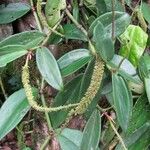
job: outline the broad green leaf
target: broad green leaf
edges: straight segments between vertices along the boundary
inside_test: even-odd
[[[150,121],[150,104],[149,106],[148,101],[146,96],[145,94],[141,96],[140,96],[135,104],[133,108],[132,116],[130,120],[129,125],[127,130],[126,135],[129,135],[142,126],[148,121]]]
[[[92,114],[87,123],[84,129],[83,133],[83,137],[81,143],[80,150],[93,150],[91,149],[95,150],[98,146],[99,140],[100,140],[101,128],[101,118],[98,110],[95,110]]]
[[[120,36],[120,39],[122,43],[122,46],[120,50],[120,54],[125,57],[128,58],[131,63],[135,66],[137,66],[139,60],[143,53],[145,49],[148,37],[147,33],[146,33],[138,26],[133,25],[129,25],[125,32]]]
[[[113,93],[113,97],[115,110],[117,115],[117,119],[119,124],[124,132],[126,131],[128,126],[129,120],[131,116],[132,110],[132,96],[130,91],[129,90],[127,85],[121,76],[119,76],[116,74],[112,74],[112,79]]]
[[[96,5],[98,13],[98,17],[99,16],[107,12],[107,8],[106,5],[105,0],[101,0],[101,2],[98,0],[96,0]]]
[[[127,13],[115,11],[115,27],[114,31],[115,33],[115,37],[116,37],[123,33],[128,25],[129,25],[130,21],[130,18],[128,14]],[[96,19],[95,20],[91,25],[89,29],[89,33],[92,34],[94,29],[98,22],[101,22],[103,25],[109,37],[113,36],[112,35],[112,12],[107,12],[109,13],[106,13],[100,16]]]
[[[80,150],[80,146],[83,134],[81,131],[72,129],[65,128],[61,133],[61,134],[57,136],[57,138],[60,144],[61,150]]]
[[[148,3],[142,2],[141,6],[141,10],[144,17],[149,24],[150,24],[150,5]]]
[[[144,78],[145,85],[146,93],[150,104],[150,78]]]
[[[87,41],[87,37],[73,24],[67,24],[63,26],[64,30],[64,34],[66,39],[73,39],[78,40]]]
[[[141,96],[140,96],[136,103],[135,104],[133,110],[132,116],[130,120],[128,128],[124,138],[126,145],[129,149],[130,150],[139,150],[144,149],[149,145],[150,135],[150,106],[146,97],[145,94]],[[120,144],[119,144],[116,149],[119,150],[123,150],[120,148],[122,148]]]
[[[4,103],[0,109],[0,140],[14,128],[17,126],[17,125],[22,119],[26,114],[30,108],[30,105],[28,103],[24,89],[20,89],[22,90],[17,91],[8,97],[8,98]],[[33,91],[34,96],[35,95],[37,95],[37,91],[35,88]]]
[[[46,19],[47,19],[49,26],[53,27],[53,26],[57,25],[56,24],[59,20],[61,16],[60,11],[61,13],[61,10],[66,8],[66,1],[64,0],[54,0],[56,1],[52,0],[47,0],[45,10]]]
[[[124,144],[125,142],[126,148],[127,146],[129,150],[144,150],[148,147],[150,140],[150,135],[149,137],[150,131],[150,122],[146,122],[145,124],[136,130],[131,135],[124,139]],[[119,144],[116,148],[115,150],[121,150],[123,149],[121,144]],[[145,133],[144,140],[146,141],[143,141],[143,136]],[[145,144],[146,142],[146,146]]]
[[[38,48],[36,52],[36,62],[39,70],[44,79],[53,87],[58,90],[62,90],[63,86],[63,83],[59,68],[56,60],[53,55],[50,51],[50,50],[45,47],[41,47],[43,48]]]
[[[53,106],[55,107],[57,106],[66,105],[71,103],[75,103],[79,101],[78,97],[80,88],[80,84],[82,76],[83,75],[80,75],[78,76],[69,82],[65,85],[63,90],[58,93],[54,100]],[[59,111],[50,113],[50,116],[53,128],[57,128],[64,122],[66,118],[68,113],[71,110],[63,110]]]
[[[146,54],[143,56],[142,55],[139,61],[138,67],[141,78],[143,79],[144,77],[149,78],[150,78],[150,55]]]
[[[44,34],[38,31],[27,31],[25,32],[24,32],[12,35],[0,42],[0,47],[11,45],[21,45],[25,47],[23,48],[29,49],[37,46],[44,40],[45,36]]]
[[[62,76],[66,76],[76,71],[82,67],[90,61],[92,57],[90,53],[87,49],[76,49],[78,50],[74,50],[70,52],[69,52],[64,55],[57,61],[61,71],[62,75]]]
[[[28,4],[22,3],[9,3],[9,4],[5,6],[6,5],[0,5],[0,24],[6,24],[12,22],[17,19],[21,17],[25,14],[30,10],[30,6]]]
[[[103,59],[103,60],[108,61],[112,59],[114,55],[114,45],[112,40],[111,37],[109,37],[102,23],[98,21],[98,23],[94,29],[93,34],[94,37],[93,38],[96,43],[96,49],[98,53]]]
[[[26,54],[27,54],[28,51],[22,46],[20,45],[7,45],[9,46],[0,47],[0,67],[3,67],[7,65],[7,63],[9,63]]]
[[[117,69],[119,74],[124,77],[124,78],[137,84],[141,84],[141,80],[140,79],[136,74],[137,74],[136,69],[131,63],[132,62],[129,62],[126,58],[125,60],[122,56],[118,55],[115,54],[112,60],[108,62],[107,63],[108,67],[110,67],[112,69]],[[120,62],[124,59],[124,61],[122,63]],[[118,68],[118,66],[119,67],[119,71]],[[121,63],[121,65],[119,64]],[[120,65],[120,68],[119,66]]]

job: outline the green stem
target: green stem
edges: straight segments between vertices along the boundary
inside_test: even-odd
[[[41,22],[41,23],[43,26],[48,28],[49,30],[57,35],[62,36],[60,37],[64,37],[64,35],[60,33],[53,28],[52,28],[49,26],[45,17],[42,13],[42,7],[41,6],[42,0],[37,0],[37,13]]]
[[[122,138],[119,134],[112,121],[112,118],[106,114],[105,114],[107,118],[108,119],[111,126],[118,138],[124,150],[128,150],[126,147],[126,146]]]
[[[115,7],[114,9],[115,5],[115,0],[111,0],[112,2],[112,40],[115,40]]]
[[[51,138],[49,135],[42,145],[40,149],[41,150],[45,150],[45,149]]]
[[[46,107],[46,104],[44,96],[42,90],[43,92],[44,84],[44,78],[42,78],[41,89],[41,98],[43,106]],[[52,128],[51,122],[49,117],[48,112],[45,112],[46,119],[47,121],[48,127],[51,132]]]
[[[5,98],[5,101],[7,99],[7,95],[3,84],[1,76],[0,77],[0,86],[2,90],[2,92]]]
[[[42,32],[42,28],[37,14],[35,10],[33,0],[30,0],[30,5],[31,5],[34,17],[35,17],[36,23],[40,32]]]
[[[68,9],[65,10],[65,11],[67,15],[70,19],[76,26],[76,27],[82,31],[85,35],[87,38],[88,36],[88,34],[86,30],[82,27],[82,25],[77,22],[75,18],[74,20],[74,18]]]

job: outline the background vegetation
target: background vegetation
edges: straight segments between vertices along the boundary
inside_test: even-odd
[[[150,60],[149,52],[150,42],[150,1],[134,0],[49,0],[6,0],[0,2],[0,106],[0,149],[41,150],[45,149],[52,150],[120,150],[148,150],[150,143]]]

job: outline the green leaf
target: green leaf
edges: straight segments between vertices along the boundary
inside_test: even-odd
[[[150,78],[144,78],[144,80],[146,92],[149,102],[150,104]]]
[[[29,49],[37,46],[44,40],[45,36],[46,35],[38,31],[27,31],[25,32],[24,32],[12,35],[0,42],[0,47],[4,46],[13,45],[21,45],[25,47],[23,48]]]
[[[65,128],[61,133],[61,134],[57,136],[57,138],[60,144],[61,148],[61,150],[80,150],[80,148],[79,148],[81,143],[82,137],[83,136],[82,132],[77,130]]]
[[[73,24],[67,24],[63,26],[64,30],[64,34],[66,39],[73,39],[78,40],[87,41],[87,37],[82,33],[84,32],[82,32]]]
[[[97,23],[98,23],[94,29],[93,33],[94,37],[93,38],[96,43],[96,49],[101,57],[104,59],[102,60],[108,61],[112,59],[114,55],[114,45],[111,37],[109,37],[102,23],[98,21]]]
[[[56,60],[53,55],[50,51],[50,50],[45,47],[41,47],[43,48],[38,48],[36,52],[36,62],[39,70],[41,74],[48,83],[49,84],[53,87],[58,90],[62,90],[63,86],[63,83],[59,68]]]
[[[133,25],[129,25],[125,32],[120,36],[120,38],[122,42],[122,46],[120,50],[120,54],[125,57],[128,58],[131,63],[135,66],[137,66],[138,63],[140,58],[142,55],[145,49],[148,37],[147,33],[146,33],[138,26]]]
[[[7,100],[4,103],[0,109],[0,140],[14,128],[17,126],[17,125],[22,119],[26,114],[30,108],[30,105],[28,103],[24,89],[22,89],[18,91],[9,96]],[[37,90],[34,89],[33,92],[35,96],[37,94]]]
[[[115,11],[115,27],[114,31],[115,37],[116,37],[123,33],[128,25],[129,25],[130,21],[130,18],[128,14],[127,13]],[[112,35],[112,12],[107,12],[109,13],[106,13],[100,16],[96,19],[95,20],[91,25],[89,29],[89,33],[92,34],[95,27],[98,23],[99,22],[101,22],[102,23],[104,27],[106,32],[107,32],[108,36],[111,37]]]
[[[126,131],[128,126],[129,120],[131,116],[132,110],[132,97],[131,93],[128,88],[128,87],[122,77],[117,75],[118,74],[112,74],[112,79],[113,93],[113,97],[115,110],[117,115],[117,119],[119,124],[124,132]]]
[[[130,150],[141,150],[147,149],[145,148],[149,145],[150,133],[150,106],[146,97],[145,94],[141,96],[140,96],[136,103],[135,104],[133,110],[132,116],[130,120],[128,128],[124,138],[124,140],[126,144],[129,149]],[[122,148],[120,144],[119,144],[116,149],[118,150],[122,150]]]
[[[117,55],[115,54],[112,60],[108,62],[107,63],[108,67],[114,70],[118,70],[118,73],[126,79],[137,84],[141,84],[142,81],[140,79],[136,74],[137,74],[136,69],[128,60],[123,57],[119,55]],[[124,61],[122,63],[120,62],[124,59]],[[119,71],[118,68],[118,66],[119,67]],[[121,65],[119,64],[121,63]],[[119,66],[120,65],[120,68]]]
[[[133,108],[132,116],[129,123],[129,126],[127,130],[126,135],[130,135],[131,134],[136,130],[142,126],[148,121],[150,121],[150,104],[149,106],[148,101],[146,96],[145,94],[141,96],[140,96],[136,102]]]
[[[7,63],[9,63],[26,54],[27,54],[28,51],[22,46],[18,45],[9,45],[7,46],[1,47],[0,50],[0,67],[3,67],[7,65]]]
[[[150,56],[147,54],[146,53],[143,57],[142,55],[139,61],[138,67],[141,78],[143,79],[144,77],[149,78],[150,78]]]
[[[107,8],[106,5],[105,0],[101,0],[101,2],[98,1],[100,0],[96,0],[96,5],[98,13],[98,17],[99,16],[107,12]]]
[[[80,86],[82,75],[80,75],[78,76],[69,82],[65,85],[63,90],[58,93],[54,100],[53,107],[64,105],[70,104],[71,103],[75,103],[79,101],[78,97],[80,88]],[[55,129],[59,127],[65,120],[67,116],[67,115],[70,110],[63,110],[59,111],[50,113],[50,116],[53,128]]]
[[[61,12],[61,10],[66,8],[66,1],[64,0],[54,0],[56,1],[52,0],[47,0],[45,10],[46,19],[47,19],[49,26],[53,27],[54,26],[55,26],[57,22],[58,22],[61,17],[60,10]]]
[[[141,9],[143,15],[147,22],[150,24],[150,5],[148,3],[142,2]]]
[[[17,19],[21,17],[27,13],[30,9],[30,6],[28,4],[22,3],[9,3],[5,8],[5,5],[0,5],[0,24],[6,24],[12,22]]]
[[[83,133],[83,137],[81,143],[80,149],[83,150],[91,150],[91,149],[95,150],[98,146],[100,138],[101,130],[101,118],[98,110],[95,110],[92,114],[87,123],[84,129]]]
[[[144,150],[148,147],[150,140],[149,141],[150,135],[149,137],[150,131],[150,122],[145,123],[143,126],[142,126],[136,130],[131,135],[124,139],[124,142],[126,146],[127,146],[129,150]],[[120,143],[116,148],[115,150],[122,150],[122,146]],[[144,136],[144,140],[143,142],[143,137],[144,133],[146,136],[146,140],[145,138]],[[145,144],[146,142],[146,146]]]
[[[70,52],[69,52],[64,55],[57,61],[61,71],[62,75],[62,76],[66,76],[73,73],[78,70],[90,61],[92,57],[90,53],[87,49],[76,49],[78,50],[74,50]]]

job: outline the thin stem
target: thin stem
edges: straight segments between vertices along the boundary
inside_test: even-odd
[[[65,11],[67,15],[70,19],[76,26],[76,27],[82,31],[85,35],[87,37],[88,37],[88,33],[87,32],[82,26],[82,25],[77,22],[72,15],[68,9],[65,10]]]
[[[112,40],[115,40],[115,7],[114,9],[115,5],[115,0],[111,0],[112,4]]]
[[[121,3],[124,10],[125,12],[125,0],[121,0]]]
[[[54,30],[55,32],[55,30],[59,25],[62,19],[63,19],[64,13],[63,13],[60,19],[57,23],[52,29],[52,30],[49,31],[49,33],[48,33],[46,38],[45,39],[42,43],[41,46],[42,44],[42,46],[46,44],[49,38],[53,31],[51,31]]]
[[[62,37],[64,37],[64,35],[60,33],[53,28],[52,28],[49,26],[45,17],[42,13],[42,9],[41,4],[42,4],[42,0],[37,0],[37,12],[42,25],[45,27],[46,27],[52,32]]]
[[[87,38],[89,46],[89,48],[91,52],[94,56],[96,55],[96,51],[95,48],[90,40],[88,36],[88,32],[84,29],[82,25],[78,23],[74,17],[72,15],[68,9],[65,10],[65,11],[67,15],[70,19],[75,25],[80,31],[81,29],[81,33],[82,31]]]
[[[48,136],[42,145],[40,149],[41,150],[45,150],[45,149],[51,138],[52,137]]]
[[[36,21],[36,23],[40,32],[42,32],[42,28],[37,14],[34,6],[33,0],[30,0],[30,4],[32,8],[32,11]]]
[[[5,101],[7,99],[7,95],[3,84],[1,76],[0,77],[0,86],[2,90],[2,92],[5,98]]]
[[[44,82],[44,78],[42,78],[41,89],[41,98],[43,106],[46,107],[46,104],[45,99],[43,94]],[[49,117],[48,112],[45,112],[46,119],[47,121],[48,127],[51,132],[52,128],[51,122]]]
[[[117,136],[119,140],[122,145],[122,147],[125,149],[123,150],[128,150],[126,147],[124,142],[122,138],[119,134],[113,123],[112,118],[105,113],[105,115],[109,121],[110,124],[112,128]]]

